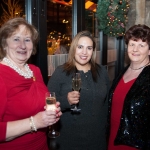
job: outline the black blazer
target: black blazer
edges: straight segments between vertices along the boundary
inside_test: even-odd
[[[150,150],[150,66],[146,66],[143,70],[139,75],[127,94],[124,101],[124,104],[121,117],[119,129],[116,137],[114,143],[116,145],[125,145],[137,148],[141,150]],[[114,81],[112,86],[110,90],[109,99],[109,104],[108,125],[108,133],[107,135],[109,136],[110,123],[111,105],[113,94],[116,87],[118,83],[129,66],[127,66],[124,70]]]

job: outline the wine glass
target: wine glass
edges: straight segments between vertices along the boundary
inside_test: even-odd
[[[79,91],[81,87],[81,80],[80,73],[74,73],[72,79],[72,89],[75,91]],[[74,112],[78,112],[82,109],[78,109],[76,103],[74,107],[75,108],[70,109]]]
[[[56,105],[56,99],[55,92],[47,92],[45,96],[46,102],[46,110],[55,110],[56,108],[55,103]],[[48,136],[51,138],[55,138],[59,136],[60,134],[57,130],[56,132],[53,126],[54,125],[51,125],[51,130],[49,130]]]

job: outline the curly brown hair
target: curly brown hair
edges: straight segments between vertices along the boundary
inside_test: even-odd
[[[131,39],[135,41],[138,41],[140,38],[143,42],[147,42],[147,43],[149,46],[150,49],[150,28],[148,26],[139,24],[137,25],[135,25],[130,28],[129,29],[126,33],[125,36],[125,43],[128,44]]]

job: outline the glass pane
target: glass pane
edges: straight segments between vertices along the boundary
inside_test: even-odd
[[[48,54],[50,55],[64,53],[68,53],[69,48],[71,40],[72,34],[71,36],[72,30],[72,8],[69,4],[69,6],[64,5],[60,3],[54,3],[50,1],[47,1],[47,42]]]

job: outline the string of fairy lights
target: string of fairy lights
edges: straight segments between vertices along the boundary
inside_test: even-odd
[[[117,37],[122,36],[125,34],[125,30],[126,24],[128,20],[127,13],[128,15],[129,6],[130,8],[129,0],[102,0],[98,2],[97,11],[96,13],[98,21],[98,25],[99,29],[103,31],[105,35]]]

